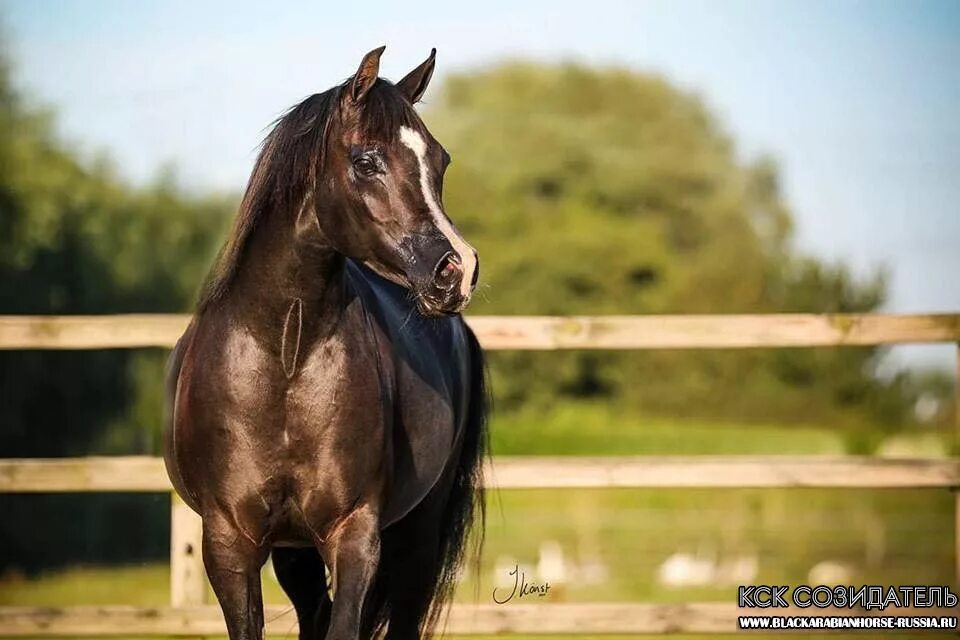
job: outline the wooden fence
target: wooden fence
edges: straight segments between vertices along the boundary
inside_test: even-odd
[[[930,315],[803,315],[536,317],[470,317],[469,321],[486,349],[664,349],[840,346],[943,342],[957,344],[958,380],[960,365],[960,314]],[[867,457],[697,456],[693,457],[619,457],[581,458],[513,457],[496,459],[489,470],[493,486],[503,489],[528,488],[675,487],[729,488],[738,487],[924,488],[955,491],[960,485],[960,461],[953,459],[883,459]],[[169,607],[0,607],[0,636],[155,635],[195,636],[225,633],[218,607],[205,602],[206,587],[200,555],[200,519],[174,495],[171,512],[171,602]],[[739,611],[734,603],[657,604],[618,603],[511,605],[454,606],[446,629],[451,633],[491,634],[642,633],[733,633]],[[180,315],[60,316],[0,317],[0,349],[70,349],[171,347],[185,327],[189,317]],[[75,459],[0,460],[0,492],[171,492],[161,459],[149,457],[94,457]],[[295,630],[295,621],[286,609],[268,608],[268,633],[286,635]],[[960,576],[960,496],[956,500],[956,568]],[[798,615],[849,615],[860,612],[819,610]]]

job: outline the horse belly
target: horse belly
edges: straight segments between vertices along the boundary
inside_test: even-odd
[[[439,482],[453,461],[458,422],[449,381],[439,371],[427,384],[422,372],[418,373],[402,361],[397,364],[398,391],[396,399],[398,420],[392,426],[392,478],[389,497],[384,513],[384,527],[399,520],[420,503]]]

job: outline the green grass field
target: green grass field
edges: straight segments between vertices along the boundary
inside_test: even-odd
[[[844,449],[843,435],[822,426],[793,426],[729,424],[687,421],[681,422],[659,418],[639,419],[624,416],[611,407],[600,403],[570,403],[553,408],[547,412],[526,412],[496,417],[491,428],[491,448],[495,455],[683,455],[710,454],[720,455],[781,454],[842,454]]]
[[[502,491],[490,500],[479,596],[480,602],[490,602],[495,566],[517,563],[536,566],[542,541],[556,542],[568,563],[582,566],[591,563],[606,568],[605,580],[572,580],[551,592],[550,600],[574,602],[627,600],[665,602],[692,600],[734,601],[736,585],[677,589],[658,583],[658,569],[671,554],[681,553],[719,559],[754,555],[758,566],[753,582],[767,584],[799,584],[808,582],[810,568],[825,559],[848,567],[851,583],[948,584],[952,582],[952,495],[937,491],[717,490],[618,490]],[[163,604],[168,596],[167,565],[152,564],[125,568],[78,567],[33,578],[10,576],[0,582],[0,604]],[[478,589],[475,571],[469,573],[457,599],[472,602]],[[268,601],[277,603],[285,601],[272,576],[264,579]]]
[[[756,568],[743,583],[800,584],[815,581],[810,571],[825,562],[843,571],[843,584],[953,584],[953,495],[941,490],[635,490],[505,490],[489,496],[486,543],[481,570],[469,570],[456,599],[466,602],[491,602],[495,579],[516,563],[534,568],[545,546],[560,551],[568,578],[553,586],[547,602],[634,601],[659,602],[700,601],[736,602],[736,574],[701,584],[670,586],[658,577],[668,559],[679,555],[716,568],[738,563]],[[493,449],[496,454],[842,454],[842,437],[826,429],[652,422],[640,424],[625,423],[603,407],[587,406],[543,416],[517,416],[496,421],[493,431]],[[37,605],[106,604],[161,605],[167,601],[169,585],[164,563],[119,568],[77,567],[30,578],[12,575],[0,580],[0,604]],[[901,439],[897,447],[928,454],[937,447],[928,438]],[[264,577],[266,599],[273,603],[287,602],[269,571]]]

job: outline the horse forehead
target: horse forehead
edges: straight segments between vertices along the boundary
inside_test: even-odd
[[[398,138],[402,144],[414,152],[418,159],[426,157],[427,147],[427,141],[421,133],[412,128],[405,126],[400,126]]]
[[[422,161],[427,165],[437,159],[437,150],[442,148],[439,143],[428,133],[403,124],[399,129],[397,138],[402,146],[412,151],[418,161]]]
[[[437,182],[443,182],[443,157],[446,153],[441,144],[428,133],[408,126],[400,126],[397,138],[399,148],[407,151],[404,161],[409,163],[409,170],[436,189]]]

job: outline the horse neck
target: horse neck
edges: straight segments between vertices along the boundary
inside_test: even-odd
[[[296,211],[271,211],[263,214],[240,256],[235,280],[230,293],[231,313],[266,340],[280,339],[292,312],[304,319],[304,330],[314,336],[335,324],[345,303],[344,288],[344,257],[326,244],[319,231],[311,208],[304,205]]]

